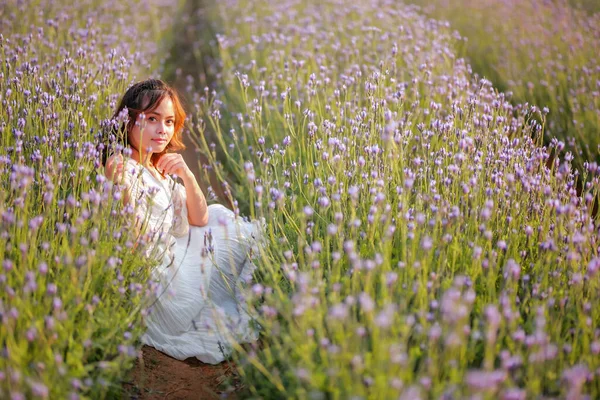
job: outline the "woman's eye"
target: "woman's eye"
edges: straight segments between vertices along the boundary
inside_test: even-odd
[[[174,120],[167,120],[167,124],[171,125],[174,124]]]
[[[148,120],[150,121],[154,121],[152,122],[156,121],[156,118],[154,117],[149,117]]]

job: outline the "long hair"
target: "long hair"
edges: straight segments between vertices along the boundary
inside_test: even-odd
[[[112,121],[127,120],[116,127],[113,125],[109,132],[108,146],[105,145],[102,150],[102,164],[105,165],[110,152],[114,144],[120,144],[124,147],[129,146],[129,134],[135,125],[138,117],[141,113],[147,113],[155,110],[163,99],[169,97],[173,103],[175,113],[174,134],[172,138],[162,153],[154,153],[151,158],[152,164],[155,164],[163,154],[178,151],[185,149],[182,138],[182,132],[186,115],[177,92],[171,87],[163,81],[158,79],[149,79],[134,84],[126,91],[112,117]],[[122,115],[126,112],[123,110],[127,110],[127,115]]]

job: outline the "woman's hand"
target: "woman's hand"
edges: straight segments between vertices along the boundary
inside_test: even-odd
[[[116,184],[120,184],[124,185],[123,199],[125,204],[129,203],[131,187],[130,189],[131,182],[130,175],[126,174],[125,171],[126,166],[125,165],[124,158],[122,154],[115,154],[107,159],[105,167],[105,176],[110,180]]]
[[[168,153],[161,156],[159,160],[155,166],[160,173],[165,174],[175,174],[180,177],[184,179],[189,176],[193,176],[191,171],[185,162],[181,154],[175,153]]]
[[[193,174],[180,154],[176,153],[168,153],[161,156],[155,167],[164,174],[176,174],[182,179],[186,192],[186,203],[188,214],[188,221],[190,225],[197,226],[205,226],[208,222],[208,210],[206,200]]]
[[[118,182],[122,178],[124,169],[124,160],[122,154],[117,154],[110,156],[106,162],[105,169],[105,174],[108,179],[114,182]]]

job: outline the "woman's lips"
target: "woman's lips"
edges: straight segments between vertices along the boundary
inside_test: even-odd
[[[167,142],[166,139],[154,139],[152,140],[160,144],[163,144]]]

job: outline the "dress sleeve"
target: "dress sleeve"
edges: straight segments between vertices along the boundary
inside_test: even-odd
[[[173,236],[177,237],[181,237],[187,235],[189,231],[189,227],[187,207],[186,203],[187,197],[185,187],[179,183],[175,183],[173,190],[172,200],[174,208],[174,217],[172,231]]]

